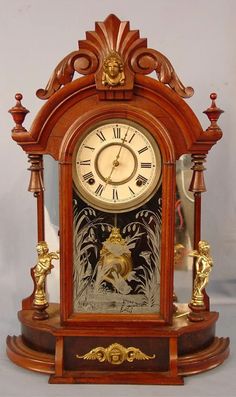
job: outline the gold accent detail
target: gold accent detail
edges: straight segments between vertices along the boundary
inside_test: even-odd
[[[175,319],[183,317],[188,315],[189,313],[189,311],[183,312],[185,313],[181,313],[177,311],[175,311],[177,312],[173,314],[173,316]]]
[[[105,87],[107,85],[112,87],[120,85],[124,85],[125,81],[125,75],[123,69],[124,69],[123,64],[123,62],[120,56],[116,51],[112,50],[104,59],[103,68],[102,83]]]
[[[59,259],[59,252],[49,252],[48,244],[44,241],[42,241],[37,244],[38,261],[36,265],[33,269],[33,273],[36,286],[36,289],[34,295],[33,306],[44,306],[48,304],[46,297],[46,292],[45,283],[47,275],[51,273],[51,269],[54,267],[51,263],[53,259]]]
[[[192,251],[189,255],[197,258],[195,265],[196,273],[194,281],[193,289],[193,293],[191,303],[191,305],[196,306],[204,306],[204,299],[203,290],[209,282],[209,275],[212,269],[213,265],[213,260],[210,254],[210,246],[207,241],[201,240],[198,244],[198,250]]]
[[[142,352],[139,348],[131,347],[126,348],[120,344],[114,343],[106,348],[102,347],[97,347],[93,349],[89,352],[81,356],[77,354],[76,358],[80,359],[89,360],[97,360],[100,362],[108,362],[114,365],[120,365],[125,361],[132,362],[135,360],[146,360],[153,359],[157,356],[154,354],[150,356]]]
[[[103,242],[103,246],[100,252],[99,266],[110,269],[106,274],[106,280],[112,283],[115,281],[117,283],[119,277],[121,283],[122,279],[126,279],[132,270],[132,264],[131,253],[128,247],[125,239],[123,239],[120,233],[120,229],[116,227],[113,227],[109,236],[105,242]]]

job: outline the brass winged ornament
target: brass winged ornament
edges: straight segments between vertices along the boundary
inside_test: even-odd
[[[76,358],[80,359],[89,360],[97,360],[100,362],[104,362],[106,361],[114,365],[120,365],[125,361],[132,362],[135,360],[147,360],[156,358],[155,354],[150,356],[142,352],[139,348],[131,347],[126,348],[120,344],[114,343],[106,348],[102,347],[98,347],[93,349],[89,352],[81,356],[77,354]]]
[[[141,351],[139,348],[129,347],[131,348],[127,348],[127,361],[132,362],[135,360],[147,360],[156,358],[154,353],[152,356],[149,356]]]
[[[76,358],[82,358],[86,360],[99,360],[97,361],[102,362],[106,361],[106,349],[102,347],[98,347],[94,349],[93,349],[89,352],[82,356],[76,355]]]

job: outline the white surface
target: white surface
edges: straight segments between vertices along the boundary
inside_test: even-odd
[[[141,37],[148,37],[148,46],[161,52],[169,58],[183,83],[195,87],[195,96],[188,101],[206,129],[209,124],[203,112],[210,104],[209,93],[218,92],[217,104],[225,110],[219,123],[224,132],[224,139],[214,147],[208,157],[206,179],[208,193],[203,195],[203,219],[202,236],[211,242],[215,265],[208,290],[214,302],[235,302],[236,192],[235,186],[236,110],[235,92],[236,82],[236,53],[235,49],[236,27],[236,2],[232,0],[150,0],[146,1],[128,0],[113,1],[107,0],[37,0],[0,0],[0,37],[1,59],[0,88],[1,161],[0,172],[1,189],[0,194],[0,242],[1,340],[4,351],[5,335],[19,332],[16,312],[20,307],[20,300],[32,292],[32,282],[29,276],[29,268],[35,264],[36,256],[35,246],[36,242],[36,200],[27,191],[29,176],[26,154],[11,140],[10,133],[13,123],[7,110],[15,104],[14,96],[16,92],[22,92],[24,96],[23,104],[31,111],[24,124],[27,129],[43,103],[35,97],[35,91],[45,86],[53,69],[64,56],[77,48],[77,39],[85,39],[85,30],[94,30],[94,22],[104,20],[110,13],[114,13],[122,20],[129,20],[131,29],[139,29]],[[214,392],[207,388],[209,396],[226,395],[231,397],[234,378],[233,357],[222,367],[211,373],[187,379],[185,388],[167,388],[124,386],[81,386],[77,387],[49,386],[44,382],[46,377],[26,372],[8,362],[3,352],[1,358],[2,368],[0,372],[0,396],[78,395],[98,395],[130,396],[139,392],[146,396],[171,395],[205,396],[204,387],[214,387]],[[57,227],[52,224],[47,230],[47,239],[52,250],[57,249]],[[225,316],[222,330],[227,336],[234,322],[230,316]],[[49,284],[57,284],[58,276],[56,270]],[[11,383],[1,386],[6,379]]]

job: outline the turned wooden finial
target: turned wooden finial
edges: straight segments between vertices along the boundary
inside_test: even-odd
[[[9,110],[9,112],[12,116],[14,121],[16,124],[14,128],[13,127],[12,132],[23,132],[27,130],[22,126],[22,125],[24,121],[26,114],[29,113],[29,110],[22,106],[21,101],[23,98],[22,94],[21,93],[17,93],[15,96],[16,101],[16,105]]]
[[[210,97],[212,101],[211,105],[208,109],[203,112],[204,113],[206,114],[211,123],[207,130],[221,130],[220,128],[217,124],[217,122],[220,116],[224,111],[222,109],[218,108],[215,101],[217,99],[217,95],[216,93],[212,93],[211,92]]]

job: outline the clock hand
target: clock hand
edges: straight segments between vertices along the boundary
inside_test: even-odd
[[[114,162],[113,161],[113,165],[117,160],[118,162],[118,160],[120,156],[121,151],[123,147],[128,133],[130,126],[127,128],[127,130],[123,139],[122,138],[122,143],[121,143],[119,151]]]
[[[114,160],[113,162],[113,166],[109,175],[106,179],[104,189],[111,180],[111,176],[114,170],[119,164],[118,160]]]
[[[124,138],[122,140],[119,150],[115,159],[113,162],[113,165],[111,171],[109,175],[106,179],[106,180],[105,184],[104,189],[111,180],[111,175],[113,174],[114,170],[118,165],[119,167],[119,162],[118,160],[120,156],[121,151],[123,147],[129,130],[130,126],[129,126],[126,131]]]

